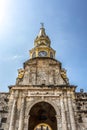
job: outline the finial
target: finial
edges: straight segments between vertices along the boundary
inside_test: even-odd
[[[44,23],[39,23],[41,24],[41,28],[44,28]]]

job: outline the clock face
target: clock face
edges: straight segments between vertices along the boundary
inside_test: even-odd
[[[47,56],[47,52],[45,51],[41,51],[37,54],[41,57],[46,57]]]

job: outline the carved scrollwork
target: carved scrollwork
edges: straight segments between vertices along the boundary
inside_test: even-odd
[[[24,69],[19,69],[18,72],[18,79],[22,79],[24,75]]]

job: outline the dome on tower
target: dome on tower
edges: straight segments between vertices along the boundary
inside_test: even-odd
[[[46,35],[44,26],[43,23],[40,29],[39,33],[36,38],[34,42],[34,45],[37,46],[45,45],[49,47],[50,47],[50,42],[51,44],[50,38]]]
[[[43,23],[40,25],[42,25],[38,34],[34,41],[34,47],[31,51],[30,49],[30,58],[40,57],[44,57],[55,58],[55,50],[51,48],[50,44],[51,44],[50,38],[46,35],[45,29]]]

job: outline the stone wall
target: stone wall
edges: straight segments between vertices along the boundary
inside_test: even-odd
[[[81,129],[86,130],[87,128],[87,93],[81,92],[77,93],[76,94],[76,116],[79,129],[80,129],[83,130]]]
[[[40,85],[44,84],[49,85],[59,85],[68,84],[68,79],[66,75],[66,71],[62,69],[61,64],[59,61],[53,59],[47,58],[36,58],[34,59],[28,60],[28,61],[24,63],[24,68],[22,69],[20,69],[18,77],[16,82],[17,86],[18,84],[21,85]]]
[[[27,86],[12,86],[12,88],[10,88],[10,93],[0,93],[0,130],[28,130],[29,124],[29,120],[30,116],[29,113],[32,107],[36,104],[40,102],[46,102],[52,105],[54,108],[56,112],[57,125],[57,129],[62,130],[83,130],[87,129],[87,93],[80,92],[78,93],[77,94],[74,90],[76,89],[72,88],[75,86],[55,86],[57,87],[49,86],[29,86],[25,85]]]
[[[9,93],[0,93],[0,130],[5,130],[6,128],[8,115],[9,107],[8,108],[9,97]]]
[[[8,122],[7,120],[8,126],[6,130],[24,130],[28,130],[29,125],[30,111],[32,107],[36,104],[40,102],[45,102],[50,104],[51,105],[52,105],[56,112],[57,128],[58,129],[63,130],[61,129],[70,130],[74,130],[76,129],[75,124],[76,126],[75,118],[74,114],[75,114],[73,110],[75,105],[73,104],[75,101],[74,90],[75,90],[74,86],[55,86],[57,87],[51,86],[32,86],[23,86],[19,85],[21,86],[12,86],[10,93],[9,102],[9,107]]]

